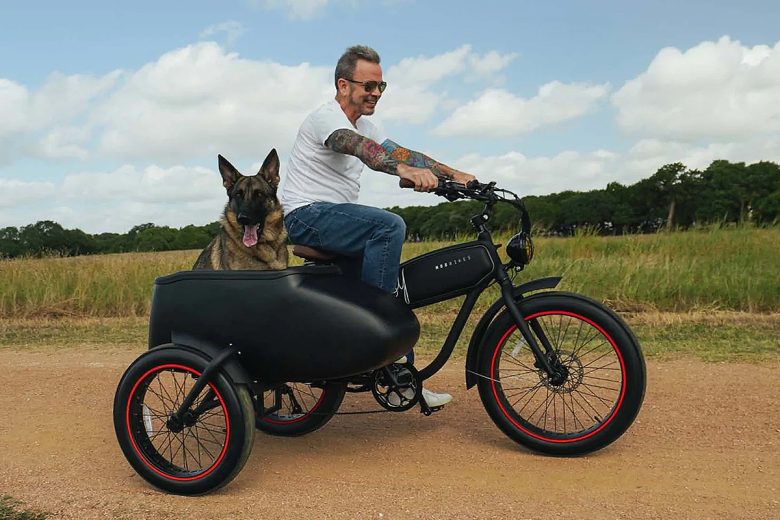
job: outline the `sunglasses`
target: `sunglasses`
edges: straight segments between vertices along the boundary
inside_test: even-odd
[[[342,78],[352,83],[361,84],[364,88],[366,93],[370,93],[378,88],[379,92],[383,93],[387,87],[387,83],[383,81],[382,82],[370,81],[358,81],[347,78]]]

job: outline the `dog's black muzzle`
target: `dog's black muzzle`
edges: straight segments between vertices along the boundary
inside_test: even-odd
[[[253,219],[244,213],[239,213],[237,217],[237,222],[242,225],[252,225],[257,223],[257,220]]]

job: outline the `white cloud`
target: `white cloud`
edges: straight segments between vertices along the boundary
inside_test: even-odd
[[[51,130],[33,147],[34,155],[47,158],[56,159],[87,159],[89,154],[86,145],[86,141],[90,138],[90,133],[88,129],[84,127],[56,127]]]
[[[91,233],[110,231],[125,232],[135,225],[146,222],[179,227],[190,224],[202,225],[217,220],[227,199],[216,169],[180,166],[165,168],[154,164],[143,168],[127,165],[109,172],[86,172],[67,175],[58,183],[0,179],[0,227],[11,225],[19,226],[46,219],[54,220],[69,228],[77,227]],[[475,174],[482,181],[497,181],[499,185],[522,195],[540,195],[567,190],[601,189],[613,181],[630,184],[648,176],[665,164],[681,161],[691,168],[704,168],[717,158],[751,163],[760,160],[780,161],[780,140],[757,138],[746,142],[723,142],[697,146],[682,142],[666,142],[652,139],[642,140],[626,152],[596,150],[588,152],[566,151],[550,156],[531,156],[516,152],[492,156],[468,154],[452,159],[437,157],[454,167]],[[445,200],[430,194],[421,194],[398,188],[398,178],[366,169],[363,174],[360,202],[378,207],[437,204]],[[259,168],[260,162],[235,164],[243,173],[252,174]]]
[[[395,80],[405,83],[419,84],[427,86],[447,77],[464,71],[466,67],[469,57],[473,57],[470,45],[464,45],[457,49],[431,57],[423,56],[402,59],[399,63],[388,68],[387,73],[388,80]]]
[[[285,66],[273,62],[242,59],[236,53],[228,53],[214,42],[203,42],[167,53],[131,75],[125,83],[94,111],[91,123],[100,128],[100,149],[103,154],[128,160],[141,159],[167,164],[218,153],[264,156],[272,146],[284,151],[290,148],[301,122],[312,109],[333,95],[330,67],[315,67],[305,63],[295,66]]]
[[[0,208],[9,208],[28,205],[33,202],[41,201],[51,197],[55,192],[54,184],[47,182],[29,182],[12,179],[4,179],[0,178]]]
[[[291,147],[300,124],[312,109],[333,96],[332,65],[319,67],[304,63],[294,66],[286,66],[274,62],[245,59],[213,42],[200,42],[165,54],[135,71],[115,71],[102,76],[52,74],[43,86],[34,91],[10,80],[0,80],[0,161],[9,161],[23,155],[53,159],[85,159],[96,158],[151,162],[166,165],[214,157],[218,152],[248,158],[263,156],[273,146],[284,155]],[[418,124],[427,121],[438,111],[454,105],[439,86],[444,80],[483,71],[500,72],[514,57],[492,51],[481,55],[464,46],[435,56],[417,56],[389,66],[387,75],[391,88],[381,102],[379,115],[384,120]],[[213,32],[234,27],[228,23],[213,26]]]
[[[502,70],[515,58],[516,54],[501,54],[493,50],[482,56],[474,52],[470,45],[464,45],[454,50],[430,57],[422,55],[403,59],[397,64],[388,67],[385,76],[390,86],[386,97],[382,100],[381,116],[383,120],[420,124],[429,120],[440,107],[445,108],[452,104],[446,88],[441,87],[441,82],[446,79],[460,76],[472,81],[476,78],[492,80],[497,79],[491,76]]]
[[[226,44],[231,45],[237,41],[240,36],[244,34],[245,30],[244,26],[239,22],[232,20],[224,22],[218,24],[212,25],[203,30],[200,34],[200,39],[207,39],[212,38],[224,33],[226,37]]]
[[[29,124],[27,117],[26,108],[29,102],[29,94],[26,88],[16,83],[9,80],[0,78],[0,137],[6,137],[18,133],[27,129]]]
[[[98,96],[112,89],[122,75],[121,71],[115,71],[100,77],[85,75],[72,75],[68,76],[58,73],[52,74],[40,90],[31,96],[29,110],[30,118],[35,126],[41,128],[57,123],[72,120],[87,111]]]
[[[704,145],[694,145],[685,142],[642,140],[625,152],[598,150],[587,152],[565,151],[552,156],[540,156],[530,157],[517,152],[512,152],[498,156],[466,155],[452,162],[451,166],[475,174],[482,181],[496,180],[499,185],[523,195],[540,195],[567,190],[576,190],[580,191],[603,188],[610,182],[616,181],[625,184],[631,184],[654,173],[663,165],[679,161],[693,169],[705,169],[713,160],[722,159],[731,161],[752,163],[762,160],[780,162],[780,140],[761,137],[741,142],[715,142]]]
[[[79,145],[88,138],[89,131],[86,127],[78,129],[70,124],[85,116],[97,100],[113,88],[121,76],[120,70],[101,76],[52,74],[38,90],[31,92],[24,86],[6,79],[0,79],[0,145],[0,158],[11,158],[25,149],[28,154],[51,158],[74,157],[85,158],[87,151]],[[46,135],[41,138],[41,131]]]
[[[141,170],[131,165],[125,165],[112,172],[82,173],[68,175],[64,178],[61,188],[61,194],[64,199],[89,199],[111,204],[119,200],[131,200],[143,203],[167,204],[183,202],[212,201],[224,198],[224,191],[219,174],[206,168],[177,166],[167,168],[151,165]]]
[[[23,225],[41,220],[54,220],[66,227],[77,227],[87,232],[125,232],[135,225],[146,222],[179,227],[190,224],[202,225],[217,220],[227,199],[219,173],[208,168],[179,166],[167,168],[151,165],[141,169],[131,165],[125,165],[113,171],[103,172],[85,172],[66,175],[60,182],[30,182],[0,179],[0,220],[0,227],[11,225]]]
[[[581,116],[593,109],[598,101],[606,95],[609,89],[609,84],[596,85],[585,83],[564,84],[555,80],[542,86],[535,97],[528,99],[521,98],[503,89],[487,89],[478,98],[459,108],[435,129],[435,133],[444,136],[511,136],[527,133],[537,128]]]
[[[507,67],[518,55],[517,53],[501,54],[496,51],[491,51],[482,56],[473,55],[469,57],[470,72],[468,77],[473,81],[479,79],[494,81],[500,81],[501,78],[492,77]]]
[[[780,45],[747,47],[725,35],[716,42],[704,42],[683,52],[675,48],[664,48],[658,53],[644,73],[629,81],[611,97],[618,112],[617,121],[621,128],[632,134],[663,139],[694,140],[706,138],[720,140],[741,140],[760,133],[780,132]]]
[[[267,9],[278,9],[286,11],[289,17],[293,19],[307,20],[316,17],[328,4],[330,0],[255,0],[251,3],[257,4],[259,3]]]

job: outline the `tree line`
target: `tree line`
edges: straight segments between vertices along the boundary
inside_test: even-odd
[[[601,234],[617,234],[654,232],[664,228],[686,229],[698,225],[714,223],[753,223],[759,225],[772,225],[780,222],[780,165],[764,161],[749,165],[717,159],[704,170],[689,169],[682,162],[665,165],[650,177],[629,185],[612,182],[602,189],[583,192],[567,191],[541,196],[522,197],[538,233],[568,236],[574,234],[577,228],[587,227]],[[481,209],[481,203],[470,201],[453,204],[443,203],[431,208],[425,207],[390,208],[406,220],[409,237],[413,239],[450,238],[470,230],[469,218]],[[508,205],[497,205],[491,221],[493,229],[518,230],[517,212]]]
[[[0,229],[0,257],[42,256],[55,254],[66,256],[128,252],[142,252],[194,249],[203,249],[218,232],[220,225],[217,221],[204,226],[189,225],[179,229],[147,223],[133,227],[129,232],[123,234],[115,233],[88,234],[78,229],[65,229],[58,223],[46,220],[18,228],[8,227]]]
[[[584,192],[568,191],[541,196],[528,196],[523,198],[537,232],[558,235],[570,235],[583,226],[608,234],[655,232],[663,228],[686,228],[709,223],[754,223],[760,225],[772,225],[780,222],[780,165],[764,161],[748,165],[718,159],[703,170],[689,169],[680,162],[663,166],[652,176],[627,186],[616,182],[609,183],[604,189]],[[55,222],[46,220],[18,228],[8,227],[0,229],[0,257],[40,256],[48,254],[74,255],[142,251],[159,251],[204,248],[218,232],[220,224],[216,222],[203,226],[190,225],[179,229],[149,223],[136,226],[125,234],[105,233],[90,235],[78,229],[65,229]],[[407,235],[410,240],[449,239],[470,231],[469,218],[481,210],[481,204],[474,201],[461,201],[428,207],[388,208],[403,217],[407,224]],[[514,230],[518,228],[517,213],[509,205],[496,205],[492,220],[492,230]]]

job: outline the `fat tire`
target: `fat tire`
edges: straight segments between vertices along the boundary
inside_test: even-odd
[[[343,383],[327,382],[322,385],[322,394],[313,409],[309,410],[303,415],[290,420],[284,420],[274,415],[261,416],[260,411],[262,404],[262,396],[256,396],[255,427],[261,431],[275,436],[292,437],[304,435],[315,431],[321,428],[331,420],[338,410],[345,396],[346,388]],[[292,385],[298,385],[303,383],[284,383]]]
[[[152,485],[166,492],[183,495],[199,495],[213,491],[227,484],[240,472],[247,460],[252,448],[254,433],[254,412],[251,394],[245,385],[235,385],[223,371],[217,373],[206,388],[213,390],[219,399],[219,404],[215,409],[224,414],[227,434],[221,446],[221,457],[208,468],[192,474],[171,469],[159,462],[166,458],[155,448],[148,448],[152,444],[147,430],[134,412],[134,399],[140,402],[157,375],[167,371],[191,376],[203,373],[210,360],[202,355],[183,348],[172,348],[169,344],[146,352],[130,365],[121,378],[115,396],[113,410],[114,426],[118,442],[127,460],[140,476]]]
[[[575,432],[570,435],[549,431],[532,424],[519,414],[509,401],[497,371],[503,349],[513,334],[519,335],[519,331],[512,332],[516,326],[508,310],[504,309],[491,323],[481,344],[477,359],[479,395],[486,411],[494,422],[508,437],[532,450],[553,455],[581,455],[604,448],[619,438],[629,427],[637,416],[643,401],[646,385],[646,369],[640,345],[628,326],[610,309],[600,303],[581,295],[557,291],[537,294],[517,302],[521,313],[527,319],[558,315],[572,317],[600,331],[614,351],[619,363],[623,385],[609,414],[604,419],[579,433]]]

